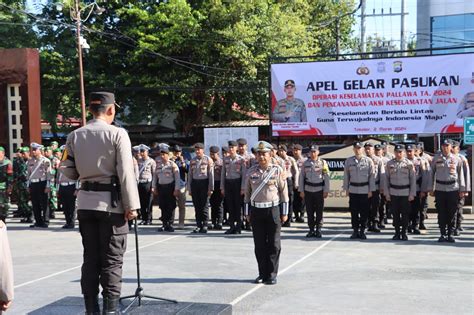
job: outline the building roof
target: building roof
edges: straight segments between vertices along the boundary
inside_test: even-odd
[[[270,126],[270,121],[268,120],[245,120],[243,121],[232,121],[218,122],[206,123],[198,126],[196,127],[207,128],[230,127],[251,127],[266,126]]]

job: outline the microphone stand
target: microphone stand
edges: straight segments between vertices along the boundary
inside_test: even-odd
[[[128,299],[133,298],[132,302],[122,312],[127,312],[134,303],[138,300],[138,306],[141,306],[141,300],[144,298],[148,298],[154,300],[158,300],[165,301],[173,303],[179,303],[175,300],[158,297],[153,296],[145,294],[144,290],[141,286],[140,268],[139,251],[138,237],[137,226],[137,220],[135,217],[134,222],[134,231],[135,237],[136,255],[137,277],[137,287],[135,293],[132,295],[122,297],[118,300],[121,304],[123,299]]]

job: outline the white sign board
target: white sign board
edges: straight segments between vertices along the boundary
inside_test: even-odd
[[[204,136],[205,154],[209,154],[209,148],[214,145],[222,148],[222,146],[227,146],[229,140],[236,140],[240,138],[246,138],[249,150],[258,142],[258,127],[234,127],[232,128],[204,128]]]

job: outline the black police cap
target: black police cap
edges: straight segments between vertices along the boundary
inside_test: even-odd
[[[174,145],[176,146],[173,146],[173,152],[182,152],[182,148],[178,145]]]
[[[283,144],[281,145],[279,145],[278,150],[281,150],[287,152],[287,146]]]
[[[218,153],[219,151],[219,147],[217,146],[211,146],[209,150],[210,150],[210,153]]]
[[[284,84],[285,87],[289,86],[293,86],[294,88],[295,84],[294,80],[290,79],[288,80],[286,80]]]
[[[393,150],[397,151],[401,151],[405,150],[405,146],[401,144],[397,144],[396,146],[395,144],[395,149]]]
[[[452,143],[450,139],[445,139],[444,141],[443,139],[442,145],[452,145]]]
[[[195,149],[204,149],[204,144],[202,143],[196,143],[194,146]]]
[[[92,92],[90,95],[90,105],[108,105],[113,104],[118,105],[115,101],[115,97],[113,93],[107,92]]]
[[[237,139],[238,146],[239,145],[245,145],[247,144],[247,140],[244,138],[241,138]]]
[[[363,146],[361,142],[355,142],[354,144],[353,142],[353,147],[355,147],[362,148]]]
[[[303,148],[300,144],[296,144],[293,146],[293,150],[302,150]]]
[[[405,148],[408,152],[409,151],[415,150],[416,146],[413,144],[407,144]]]
[[[310,151],[319,151],[319,146],[317,145],[311,145],[310,147]]]
[[[231,140],[229,141],[228,142],[228,146],[230,147],[234,147],[238,146],[238,145],[237,141]]]

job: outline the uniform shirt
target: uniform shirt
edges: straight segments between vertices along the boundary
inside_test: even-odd
[[[8,189],[12,182],[13,176],[13,166],[11,162],[8,158],[4,157],[4,158],[0,163],[0,190],[4,190]]]
[[[214,164],[214,174],[215,182],[220,182],[221,180],[222,173],[223,167],[223,160],[220,158],[216,159],[218,160],[213,160]],[[219,187],[215,187],[215,189],[221,188]]]
[[[432,163],[433,157],[431,155],[424,153],[423,154],[419,156],[423,159],[424,159],[429,162],[429,163],[431,167],[431,161]]]
[[[246,204],[246,216],[249,212],[248,204],[251,202],[279,202],[283,204],[282,209],[282,215],[288,215],[288,201],[289,203],[288,189],[283,169],[279,166],[270,164],[264,171],[259,165],[252,166],[247,172],[245,182],[245,192],[244,201]],[[264,180],[269,173],[274,167],[276,169],[270,179],[258,193],[252,201],[251,199],[252,194]]]
[[[295,159],[293,157],[287,156],[286,159],[282,159],[284,163],[283,165],[284,167],[285,174],[287,178],[292,178],[293,180],[294,186],[298,186],[299,182],[299,172],[300,172]]]
[[[155,173],[157,165],[155,161],[151,158],[149,156],[146,160],[142,159],[138,160],[138,175],[139,173],[138,179],[139,183],[151,182],[153,181],[153,177]]]
[[[386,151],[388,152],[385,152],[384,156],[389,160],[391,160],[395,158],[394,154],[391,154],[393,153]]]
[[[47,181],[46,187],[50,187],[51,177],[52,179],[51,168],[51,161],[47,158],[43,156],[38,157],[40,158],[31,157],[28,161],[28,180],[31,184],[32,179],[33,180]]]
[[[324,160],[319,158],[315,160],[308,159],[304,162],[301,168],[301,172],[299,178],[299,185],[298,192],[318,192],[322,190],[325,192],[329,192],[330,188],[329,169],[327,162]],[[305,183],[316,184],[325,183],[321,186],[314,186],[308,185]]]
[[[467,158],[463,155],[458,153],[456,156],[460,158],[463,164],[463,170],[465,181],[465,191],[471,191],[471,177],[469,164]]]
[[[384,193],[385,195],[400,196],[407,196],[416,197],[416,178],[414,166],[410,160],[404,158],[400,160],[394,159],[390,160],[387,164],[385,175],[385,184]],[[406,188],[402,188],[402,186],[407,186]]]
[[[462,192],[466,190],[465,184],[463,168],[463,161],[451,153],[446,156],[442,154],[436,155],[433,159],[431,166],[432,176],[432,190],[443,191],[447,192],[452,191],[460,191]]]
[[[374,165],[373,161],[369,158],[365,156],[361,156],[358,160],[355,155],[345,160],[344,168],[344,172],[343,189],[350,193],[359,194],[368,194],[369,191],[375,191]],[[366,184],[361,186],[350,185],[351,183],[358,184]]]
[[[133,163],[133,169],[136,180],[138,183],[139,177],[139,171],[138,160],[134,157],[132,155]]]
[[[60,186],[62,185],[60,184],[76,185],[77,188],[79,188],[79,182],[75,180],[69,178],[62,173],[60,171],[57,177],[57,185]]]
[[[69,134],[66,144],[66,152],[61,163],[60,170],[68,177],[72,179],[79,179],[81,183],[86,181],[91,182],[98,182],[110,185],[112,176],[118,176],[120,187],[121,197],[116,208],[111,206],[111,193],[107,191],[89,191],[79,190],[77,197],[77,209],[81,209],[112,212],[117,213],[124,213],[125,209],[140,209],[140,203],[132,153],[130,139],[125,129],[110,125],[100,119],[93,119],[84,126]]]
[[[244,154],[238,155],[244,158],[246,166],[247,169],[256,164],[258,164],[258,163],[254,154],[249,152],[244,152]]]
[[[174,182],[175,190],[180,190],[180,183],[179,170],[177,165],[172,160],[168,160],[168,162],[164,162],[161,158],[156,165],[156,169],[153,178],[153,187],[157,187],[157,184],[162,185],[170,184]]]
[[[279,166],[284,169],[285,168],[284,164],[285,164],[283,159],[280,157],[276,155],[276,156],[271,157],[271,163]]]
[[[416,181],[416,191],[419,192],[425,192],[429,191],[431,186],[430,179],[430,169],[426,160],[425,160],[420,157],[415,156],[413,159],[407,159],[413,164],[415,173]]]
[[[211,158],[207,155],[203,155],[202,158],[194,157],[190,162],[190,169],[188,175],[188,190],[192,193],[191,189],[191,185],[194,180],[198,180],[209,179],[209,183],[208,190],[213,192],[214,188],[214,173],[213,162]]]
[[[241,189],[245,189],[245,181],[246,163],[244,157],[237,155],[233,158],[229,156],[224,157],[223,162],[223,170],[222,168],[220,187],[221,189],[225,189],[225,180],[229,179],[241,179]]]
[[[289,100],[285,98],[278,101],[276,106],[273,111],[272,120],[276,122],[307,122],[306,110],[304,102],[300,99],[296,98]]]
[[[301,156],[297,159],[295,158],[299,171],[300,169],[300,172],[303,165],[303,163],[308,159],[305,157]]]
[[[374,177],[376,190],[380,190],[382,188],[383,190],[384,185],[383,181],[385,178],[385,164],[381,158],[375,155],[371,155],[373,156],[368,156],[374,163]]]

